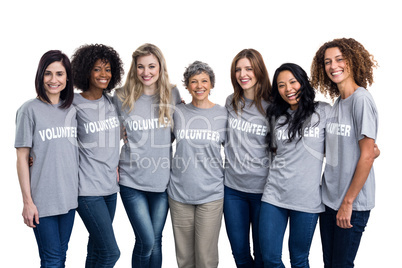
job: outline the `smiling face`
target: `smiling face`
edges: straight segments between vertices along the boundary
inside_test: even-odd
[[[254,73],[253,68],[248,58],[243,58],[239,60],[238,60],[236,64],[235,70],[236,74],[236,79],[238,83],[242,88],[244,91],[245,95],[254,96],[254,91],[257,80]]]
[[[107,88],[112,76],[110,63],[109,62],[105,62],[100,59],[98,59],[95,63],[92,69],[90,74],[89,85],[89,90],[102,90],[102,91]]]
[[[197,75],[194,75],[190,78],[188,83],[187,88],[189,92],[192,96],[193,100],[199,102],[208,101],[208,96],[212,87],[212,86],[209,75],[207,73],[203,72]]]
[[[286,101],[290,106],[291,110],[296,110],[298,106],[298,95],[301,85],[296,79],[293,74],[293,73],[287,70],[283,70],[285,71],[280,72],[277,79],[278,90],[280,95],[284,101]]]
[[[45,70],[43,78],[44,88],[47,95],[50,100],[54,99],[54,98],[58,99],[60,95],[60,92],[66,87],[67,81],[67,74],[64,66],[61,61],[56,61],[47,66],[46,70]]]
[[[144,56],[142,56],[138,57],[136,65],[137,65],[136,72],[137,70],[137,76],[138,78],[144,86],[145,90],[151,90],[155,91],[156,89],[156,83],[159,79],[160,65],[158,60],[157,57],[152,54]]]
[[[338,85],[343,83],[350,82],[354,81],[350,71],[349,65],[348,65],[346,60],[338,47],[334,47],[326,49],[324,57],[325,72],[331,80]]]

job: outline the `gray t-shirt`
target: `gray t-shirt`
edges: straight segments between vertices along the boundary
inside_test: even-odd
[[[378,118],[377,109],[371,94],[365,89],[360,86],[352,95],[345,99],[338,98],[332,108],[329,115],[326,128],[326,165],[322,183],[323,195],[323,201],[325,205],[335,210],[338,210],[344,198],[353,178],[360,155],[359,141],[365,137],[376,140],[378,127]],[[353,203],[353,210],[360,211],[371,210],[375,204],[375,183],[374,168],[372,167],[366,182]]]
[[[323,102],[319,102],[316,112],[305,122],[302,131],[302,137],[299,141],[299,135],[289,143],[288,130],[288,123],[283,126],[278,126],[285,121],[285,116],[279,117],[275,128],[275,135],[277,142],[277,153],[271,165],[267,182],[263,194],[262,201],[282,208],[310,213],[319,213],[324,211],[324,206],[321,199],[321,187],[320,185],[324,155],[326,118],[331,106]],[[294,112],[289,109],[288,112],[293,116]]]
[[[16,117],[16,125],[15,148],[27,147],[30,148],[30,155],[33,159],[33,164],[30,168],[30,182],[32,199],[37,208],[39,213],[39,217],[44,217],[64,214],[78,206],[78,162],[76,109],[72,106],[67,109],[58,108],[62,103],[54,105],[48,104],[37,99],[33,99],[26,102],[18,109]]]
[[[233,189],[249,193],[255,193],[262,194],[269,169],[269,159],[266,150],[266,146],[265,137],[269,126],[267,121],[265,115],[261,114],[255,105],[251,105],[252,100],[246,99],[243,111],[239,111],[237,116],[231,104],[233,97],[233,93],[226,98],[226,107],[228,111],[228,122],[227,141],[225,145],[225,185]],[[262,99],[263,110],[266,110],[269,104]]]
[[[227,112],[225,108],[216,104],[212,108],[206,109],[197,108],[191,103],[186,105],[182,104],[177,106],[174,115],[174,134],[176,141],[176,151],[172,163],[172,169],[170,182],[168,188],[168,193],[170,197],[176,201],[188,204],[202,204],[218,200],[223,198],[223,183],[224,175],[223,162],[221,154],[221,150],[226,138],[227,116]]]
[[[118,192],[119,188],[117,180],[117,169],[119,158],[120,136],[120,125],[116,111],[110,97],[106,95],[97,100],[88,100],[76,92],[73,103],[77,111],[77,122],[79,150],[79,196],[105,196]]]
[[[155,95],[143,95],[135,102],[133,110],[129,113],[127,109],[122,109],[122,103],[115,93],[113,101],[116,106],[121,123],[126,128],[128,142],[124,144],[121,150],[119,166],[120,178],[120,184],[125,186],[144,191],[155,192],[165,192],[169,180],[172,149],[171,144],[172,139],[171,134],[172,129],[170,123],[163,125],[159,124],[159,103]],[[181,98],[178,90],[175,86],[172,90],[172,111],[175,104],[181,103]]]

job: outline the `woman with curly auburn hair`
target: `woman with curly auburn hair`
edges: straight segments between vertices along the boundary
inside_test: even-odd
[[[228,96],[225,105],[228,111],[228,121],[227,142],[225,146],[226,164],[225,162],[224,215],[227,234],[231,245],[232,251],[237,267],[263,267],[260,247],[258,229],[261,199],[268,173],[269,163],[268,155],[266,153],[265,137],[267,133],[268,123],[265,116],[265,112],[268,106],[271,92],[271,85],[266,67],[260,53],[253,49],[244,49],[234,57],[231,67],[231,77],[234,93]],[[254,259],[250,252],[250,225],[252,230]]]
[[[111,47],[99,44],[85,45],[78,48],[72,57],[72,64],[74,85],[83,92],[75,94],[73,104],[77,111],[79,154],[79,194],[77,211],[82,219],[89,233],[89,238],[87,248],[87,255],[85,267],[113,267],[119,258],[120,252],[115,237],[112,225],[116,208],[117,194],[119,190],[117,169],[119,160],[120,126],[117,113],[109,93],[114,87],[120,83],[123,73],[123,64],[117,52]]]
[[[170,176],[172,115],[174,106],[181,102],[179,91],[174,85],[170,84],[165,59],[160,49],[152,44],[144,44],[135,50],[132,56],[132,63],[124,86],[116,91],[113,100],[117,108],[120,119],[127,132],[127,143],[123,145],[119,164],[120,180],[120,194],[127,214],[134,231],[136,239],[132,257],[132,267],[162,267],[162,234],[168,211],[168,201],[166,191]]]
[[[312,84],[325,94],[329,94],[331,98],[338,97],[333,106],[327,118],[326,131],[326,164],[322,182],[322,198],[326,209],[320,216],[320,227],[324,261],[325,267],[353,267],[354,260],[366,225],[371,211],[375,204],[375,179],[373,167],[373,163],[375,156],[374,150],[378,127],[378,117],[376,105],[370,93],[365,88],[373,83],[373,67],[377,66],[376,62],[366,49],[360,43],[353,39],[342,38],[328,42],[321,46],[314,57],[311,69],[312,79]]]

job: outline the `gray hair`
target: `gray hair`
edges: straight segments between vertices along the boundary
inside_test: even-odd
[[[198,75],[204,72],[209,76],[212,88],[214,88],[215,80],[215,75],[211,67],[206,63],[199,61],[195,61],[187,67],[183,75],[184,80],[181,82],[183,82],[185,87],[187,87],[189,83],[190,78],[195,75]]]

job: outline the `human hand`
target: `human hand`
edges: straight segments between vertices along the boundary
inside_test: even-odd
[[[118,166],[116,172],[117,170],[117,182],[119,182],[119,168]]]
[[[122,129],[122,137],[125,144],[127,144],[128,140],[127,136],[127,132],[125,126],[123,126]]]
[[[352,204],[350,204],[342,203],[341,207],[340,207],[336,216],[336,220],[337,224],[340,228],[348,229],[354,227],[350,223],[352,212],[353,209]]]
[[[377,145],[378,144],[374,144],[374,148],[375,160],[380,154],[380,150]]]
[[[27,203],[29,204],[24,204],[22,215],[24,220],[24,222],[28,227],[35,228],[35,223],[38,224],[39,224],[39,216],[37,208],[34,203]]]

